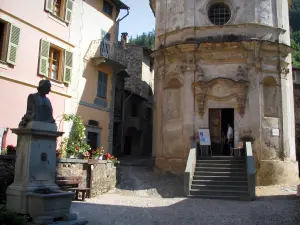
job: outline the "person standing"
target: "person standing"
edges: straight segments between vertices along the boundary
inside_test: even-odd
[[[233,129],[230,124],[227,124],[227,133],[226,137],[227,141],[227,145],[230,151],[230,155],[233,155],[233,149],[232,151],[233,143]]]

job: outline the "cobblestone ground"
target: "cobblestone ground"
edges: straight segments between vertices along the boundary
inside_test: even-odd
[[[300,199],[295,196],[296,191],[296,187],[279,186],[265,187],[257,187],[257,193],[258,197],[256,201],[251,202],[202,199],[189,199],[182,197],[182,179],[171,175],[161,175],[153,173],[149,168],[141,167],[121,166],[118,170],[119,177],[122,181],[115,190],[107,194],[93,199],[89,199],[84,203],[73,203],[73,211],[88,219],[90,225],[165,225],[169,224],[174,225],[250,225],[300,225]]]

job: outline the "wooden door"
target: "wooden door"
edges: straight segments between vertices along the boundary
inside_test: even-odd
[[[221,121],[222,115],[222,110],[220,109],[209,109],[209,125],[211,140],[211,146],[213,155],[221,155],[222,149],[222,125]]]

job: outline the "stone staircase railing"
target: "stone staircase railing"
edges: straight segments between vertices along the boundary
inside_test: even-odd
[[[185,171],[184,176],[184,193],[186,196],[190,195],[190,190],[193,179],[194,174],[195,170],[196,163],[197,157],[197,142],[193,142],[191,145]]]
[[[255,190],[256,183],[255,180],[255,173],[254,160],[252,146],[251,142],[246,142],[246,163],[248,184],[249,200],[255,200],[255,195],[256,197]]]

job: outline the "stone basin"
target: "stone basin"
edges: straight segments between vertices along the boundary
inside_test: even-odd
[[[66,192],[57,190],[53,191],[49,189],[40,189],[28,194],[28,212],[32,219],[34,223],[39,224],[44,224],[42,223],[37,223],[34,221],[38,221],[45,220],[41,218],[47,218],[51,220],[62,217],[70,213],[70,209],[73,198],[75,193],[71,192]]]

